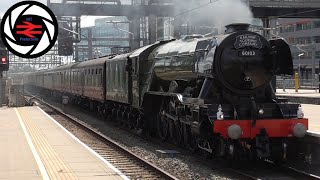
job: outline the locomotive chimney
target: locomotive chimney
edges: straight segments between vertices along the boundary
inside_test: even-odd
[[[235,24],[230,24],[225,26],[226,28],[225,34],[229,34],[237,31],[244,31],[249,29],[250,24],[242,23],[237,23]]]

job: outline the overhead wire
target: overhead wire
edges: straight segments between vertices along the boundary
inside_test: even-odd
[[[187,10],[175,15],[164,20],[162,21],[166,22],[164,21],[169,21],[172,19],[170,18],[175,18],[191,12],[202,8],[209,5],[217,2],[221,0],[210,0],[210,2],[199,6],[191,9]],[[149,24],[149,26],[152,25],[158,24],[157,23],[156,21],[155,23]]]
[[[170,17],[162,17],[168,19],[164,19],[163,22],[170,21],[171,21],[172,18],[176,18],[178,17],[189,13],[207,6],[209,5],[217,2],[221,0],[210,0],[209,2],[191,9],[189,9],[187,10]],[[311,12],[320,11],[320,8],[317,9],[302,11],[294,13],[289,13],[281,15],[276,16],[272,16],[271,18],[277,18],[289,16],[294,15],[303,14]],[[106,0],[100,4],[100,5],[96,7],[94,11],[98,10],[103,5],[107,2],[109,1],[107,0]],[[89,16],[90,15],[86,15],[85,17],[80,20],[80,22],[81,22]],[[157,24],[157,22],[155,22],[153,23],[148,25],[151,26]],[[258,18],[262,20],[266,19],[270,19],[270,17],[267,18]],[[69,8],[72,4],[76,4],[74,3],[70,3],[68,7]],[[276,27],[280,27],[282,26],[278,26]],[[102,28],[101,26],[100,28]]]
[[[206,6],[214,3],[219,1],[221,0],[211,0],[207,3],[202,5],[185,11],[168,18],[169,19],[167,19],[163,21],[167,21],[171,19],[171,18],[175,18],[180,16],[191,12],[204,7]],[[294,15],[303,14],[316,11],[320,11],[320,8],[311,10],[303,11],[302,11],[294,13],[290,13],[276,16],[272,16],[272,18],[276,18],[289,16]],[[99,8],[107,2],[109,1],[107,0],[105,0],[98,6],[93,10],[95,11],[99,9]],[[90,15],[86,15],[83,19],[80,20],[80,22],[87,18]],[[68,8],[73,4],[77,4],[75,3],[69,3],[68,7],[66,8]],[[270,17],[266,18],[258,18],[261,19],[270,19]],[[155,24],[150,24],[153,25]]]
[[[294,15],[303,14],[311,12],[320,11],[320,8],[317,9],[309,10],[297,12],[295,13],[291,13],[275,16],[271,16],[271,18],[280,18],[289,16]],[[261,19],[270,19],[270,17],[266,18],[258,18]]]
[[[171,18],[175,18],[191,12],[204,7],[213,3],[220,1],[221,0],[210,0],[210,2],[199,6],[188,10],[184,11],[169,18],[165,20],[164,21],[164,22],[170,20]],[[99,6],[94,9],[97,10],[101,7],[101,6],[107,2],[109,1],[107,0],[104,1],[104,2],[99,5]],[[80,22],[81,22],[90,15],[86,15],[85,17],[80,20]],[[154,25],[157,23],[152,23],[154,24],[149,24],[150,27],[150,25]],[[70,5],[68,7],[72,6],[71,5],[71,4],[75,4],[74,3],[70,3]],[[102,27],[97,28],[100,29],[104,27]]]

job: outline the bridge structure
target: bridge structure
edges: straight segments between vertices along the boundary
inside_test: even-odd
[[[258,18],[276,17],[281,18],[319,18],[320,16],[320,1],[316,0],[249,0],[249,2],[248,2],[255,17]]]
[[[156,38],[164,31],[164,22],[160,19],[176,17],[180,12],[177,10],[180,5],[177,0],[47,0],[47,5],[54,13],[57,17],[59,24],[68,23],[70,28],[69,30],[73,32],[73,40],[75,44],[75,50],[73,55],[73,59],[78,60],[78,51],[88,51],[89,58],[93,57],[92,53],[94,49],[100,47],[99,42],[104,41],[128,41],[131,50],[135,49],[143,45],[151,44],[160,39]],[[261,18],[263,21],[264,27],[270,27],[270,19],[279,18],[320,18],[320,0],[243,0],[249,5],[255,18]],[[92,35],[87,37],[82,36],[81,27],[82,21],[80,16],[126,16],[129,21],[120,23],[129,23],[128,37],[93,37]],[[61,64],[60,59],[62,58],[55,58],[55,62],[46,62],[52,65]],[[29,63],[39,63],[39,66],[43,64],[41,60],[36,59]],[[57,49],[56,47],[48,57],[52,57],[52,54],[57,55]],[[87,46],[83,44],[78,44],[81,40],[89,42]],[[264,35],[269,37],[270,33],[267,30]],[[19,64],[19,61],[14,61],[15,64]],[[206,0],[209,2],[213,2],[213,0]],[[195,0],[185,0],[188,1],[197,1]],[[112,47],[112,45],[103,45],[108,46]],[[27,64],[29,61],[25,61]],[[57,37],[61,38],[65,37]]]
[[[129,39],[132,49],[138,48],[142,44],[149,44],[155,42],[156,40],[157,29],[159,25],[154,23],[159,16],[160,18],[167,17],[174,17],[177,13],[177,7],[181,6],[180,1],[174,0],[47,0],[47,5],[59,18],[72,17],[70,21],[75,24],[73,27],[76,32],[80,33],[80,25],[81,23],[80,16],[126,16],[129,21],[129,30],[133,37]],[[259,18],[268,19],[269,17],[286,18],[295,18],[299,17],[312,18],[320,17],[320,1],[316,0],[242,0],[247,2],[253,13],[254,17]],[[265,26],[269,23],[266,19]],[[81,39],[81,37],[77,37],[77,39]],[[193,0],[185,0],[188,1],[195,1]],[[212,0],[208,0],[210,3]]]
[[[285,18],[320,18],[320,0],[247,0],[247,3],[250,7],[253,14],[255,18],[261,18],[263,23],[264,28],[270,28],[270,26],[275,27],[277,25],[271,25],[270,19]],[[264,37],[270,38],[271,31],[264,31]]]
[[[71,28],[70,30],[75,32],[74,35],[76,43],[82,41],[88,41],[88,49],[82,44],[75,47],[75,59],[77,59],[77,51],[87,49],[88,51],[89,58],[92,58],[92,47],[99,47],[99,42],[109,40],[107,41],[128,40],[132,50],[144,45],[156,42],[157,30],[158,26],[154,23],[158,17],[167,17],[174,16],[174,5],[172,0],[47,0],[47,6],[51,9],[61,22],[68,22]],[[127,16],[129,27],[128,33],[130,33],[127,38],[116,37],[118,38],[110,37],[91,37],[92,33],[90,32],[88,37],[81,36],[81,25],[82,23],[80,16]],[[125,22],[117,22],[121,24]]]

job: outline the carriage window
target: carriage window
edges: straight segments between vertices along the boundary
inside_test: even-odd
[[[115,87],[118,87],[118,66],[116,63],[115,70],[115,77],[114,81],[115,83]]]
[[[114,73],[112,71],[112,65],[110,62],[109,67],[109,76],[111,80],[112,81],[108,81],[108,83],[110,83],[111,88],[113,88],[115,83],[114,80]]]
[[[99,79],[99,85],[102,85],[103,78],[102,69],[99,69],[100,78]]]
[[[106,73],[105,71],[106,75],[107,76],[110,78],[109,73],[109,65],[107,65],[106,68]]]
[[[119,65],[117,70],[118,70],[117,74],[118,72],[118,79],[117,80],[119,89],[122,85],[121,82],[121,73],[122,75],[121,70],[121,66]]]
[[[138,70],[138,59],[135,59],[134,61],[135,65],[135,69],[133,73],[136,74],[137,74]]]
[[[89,83],[89,74],[88,76],[89,72],[89,69],[87,72],[87,75],[85,79],[86,79],[86,85],[90,84]]]
[[[88,85],[89,81],[89,76],[90,70],[89,69],[85,71],[87,71],[87,74],[85,78],[86,80],[85,84]]]

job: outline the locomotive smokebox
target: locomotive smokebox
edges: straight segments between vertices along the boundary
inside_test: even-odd
[[[225,26],[226,28],[225,34],[228,34],[233,33],[239,31],[245,31],[249,30],[249,28],[250,24],[242,23],[236,23],[234,24],[230,24]]]

